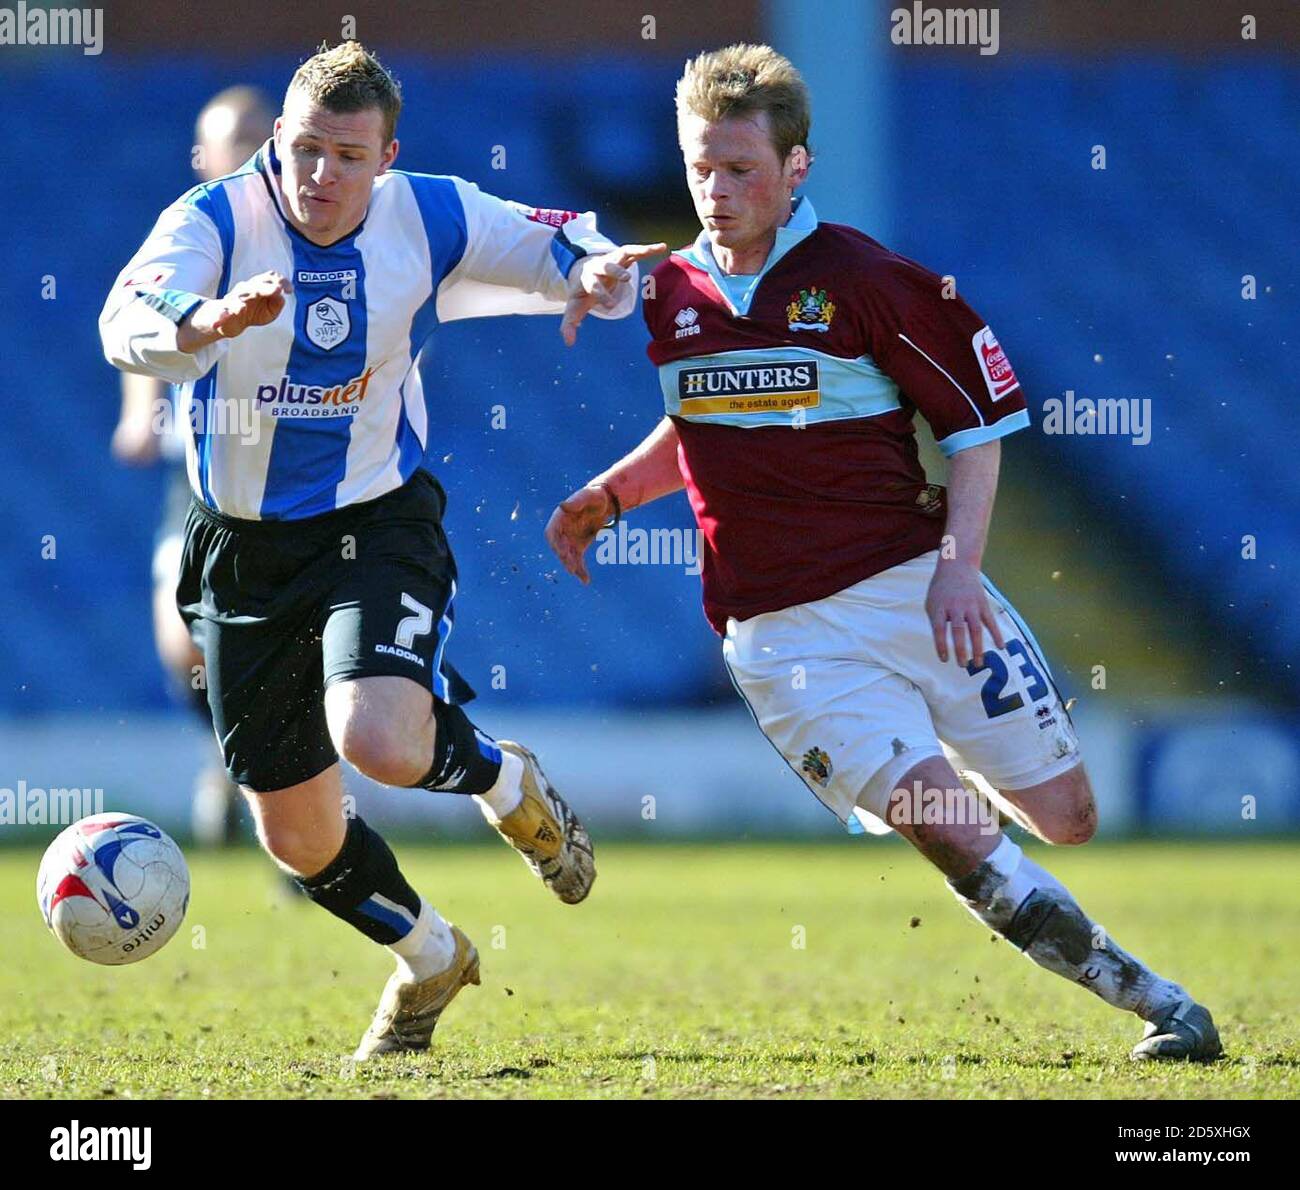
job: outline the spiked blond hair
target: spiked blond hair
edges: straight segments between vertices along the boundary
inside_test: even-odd
[[[690,114],[712,123],[736,116],[747,117],[761,111],[768,112],[773,146],[783,163],[795,144],[807,147],[811,121],[810,98],[802,77],[790,61],[769,46],[740,43],[700,55],[688,62],[675,91],[678,122]]]
[[[376,57],[356,41],[347,41],[331,49],[323,44],[317,53],[300,65],[289,83],[285,99],[296,92],[332,112],[349,113],[377,107],[383,115],[385,147],[393,138],[402,103],[400,85]]]

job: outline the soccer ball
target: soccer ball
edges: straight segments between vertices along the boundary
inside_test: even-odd
[[[45,852],[37,876],[37,899],[47,925],[59,940],[76,956],[103,965],[124,965],[156,953],[178,930],[188,906],[190,879],[185,859],[174,841],[155,824],[131,814],[105,813],[83,818],[60,833]]]

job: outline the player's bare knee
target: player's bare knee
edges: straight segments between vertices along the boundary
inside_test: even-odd
[[[1089,779],[1083,765],[1078,766],[1062,776],[1057,815],[1054,816],[1058,825],[1057,838],[1052,840],[1062,845],[1080,845],[1086,843],[1095,835],[1098,825],[1098,811]]]
[[[341,755],[361,773],[380,783],[392,785],[404,785],[412,767],[401,746],[401,742],[382,729],[367,730],[360,726],[346,730],[338,748]]]
[[[1024,824],[1028,825],[1039,838],[1054,845],[1077,846],[1086,843],[1095,836],[1098,826],[1098,810],[1085,768],[1081,764],[1036,786],[1002,791],[1002,795],[1019,810]]]
[[[433,749],[412,726],[413,717],[400,698],[395,699],[377,685],[383,678],[333,684],[325,690],[325,703],[328,727],[336,750],[351,764],[371,779],[393,786],[409,786],[420,780],[429,769]]]
[[[390,723],[365,714],[350,714],[334,733],[334,742],[341,755],[366,776],[381,783],[398,786],[408,785],[422,777],[429,766],[429,759],[415,754],[411,740],[398,724]]]
[[[1098,816],[1095,803],[1090,792],[1084,797],[1074,799],[1048,822],[1043,824],[1041,832],[1046,841],[1057,845],[1074,846],[1085,844],[1094,837],[1098,824]]]
[[[334,856],[325,854],[325,848],[295,824],[272,820],[259,820],[257,824],[258,839],[265,851],[282,867],[300,875],[311,875],[327,866]]]
[[[284,807],[279,809],[259,802],[255,794],[250,799],[258,840],[265,852],[283,868],[298,875],[311,876],[325,869],[337,856],[342,843],[342,829],[335,830],[332,814],[322,820],[318,810],[306,807],[295,809]]]

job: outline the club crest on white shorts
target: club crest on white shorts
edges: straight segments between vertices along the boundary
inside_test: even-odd
[[[833,766],[829,755],[819,747],[813,746],[804,753],[800,769],[817,785],[824,787],[829,783],[833,772]]]
[[[999,649],[986,637],[984,655],[964,666],[938,658],[924,602],[939,554],[933,550],[819,600],[728,623],[723,652],[729,671],[764,734],[805,784],[851,830],[887,830],[894,786],[923,758],[951,753],[955,770],[977,773],[995,790],[1023,789],[1050,779],[1079,763],[1078,739],[1049,667],[1027,625],[986,578],[985,591],[1005,644]],[[955,788],[950,795],[959,801],[965,790]]]

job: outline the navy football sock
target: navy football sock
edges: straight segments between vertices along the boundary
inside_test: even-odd
[[[430,769],[416,785],[427,789],[469,795],[481,795],[492,787],[501,771],[501,752],[490,738],[476,728],[460,708],[435,699],[434,708],[436,727],[433,762]]]
[[[325,869],[311,877],[299,878],[297,882],[309,898],[377,942],[388,945],[398,942],[410,932],[421,912],[420,897],[401,874],[394,855],[382,837],[359,818],[351,818],[348,823],[343,845],[338,855]]]

